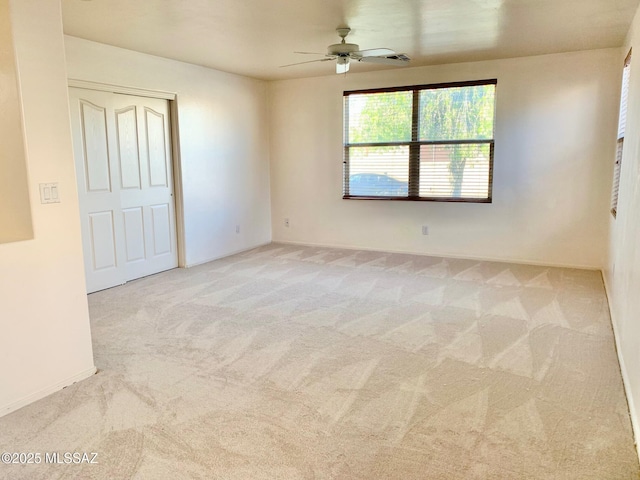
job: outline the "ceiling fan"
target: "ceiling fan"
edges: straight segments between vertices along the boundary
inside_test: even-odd
[[[308,61],[295,63],[281,66],[286,67],[303,64],[336,60],[336,73],[340,74],[348,72],[351,60],[362,62],[385,64],[399,66],[405,66],[409,64],[410,58],[405,54],[398,54],[392,50],[387,48],[380,48],[361,50],[358,44],[346,43],[346,38],[351,30],[349,27],[341,27],[336,29],[337,33],[342,39],[340,43],[334,44],[329,46],[324,58]],[[293,52],[299,54],[324,55],[320,53],[306,52]]]

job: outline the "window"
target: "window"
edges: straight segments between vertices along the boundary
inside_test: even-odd
[[[614,168],[614,176],[612,189],[611,206],[611,213],[615,218],[617,214],[617,207],[620,181],[621,165],[626,125],[627,109],[627,102],[628,98],[630,74],[631,56],[631,49],[625,60],[624,64],[619,115],[618,128],[617,143]]]
[[[343,198],[476,202],[491,203],[493,163],[495,94],[497,79],[488,80],[372,90],[344,91],[344,163]]]

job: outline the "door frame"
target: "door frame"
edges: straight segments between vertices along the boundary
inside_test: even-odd
[[[184,208],[179,140],[177,93],[132,87],[68,78],[68,87],[73,87],[106,92],[167,100],[169,104],[169,122],[171,149],[172,156],[171,167],[173,175],[174,201],[178,264],[178,268],[186,268]]]

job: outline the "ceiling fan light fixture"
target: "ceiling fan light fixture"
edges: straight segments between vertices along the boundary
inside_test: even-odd
[[[339,74],[345,73],[349,71],[350,63],[350,57],[346,56],[339,56],[336,60],[336,73]]]

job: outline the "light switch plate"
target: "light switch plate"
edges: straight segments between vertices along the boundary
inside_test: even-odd
[[[39,183],[40,194],[41,204],[60,203],[60,196],[58,183]]]

